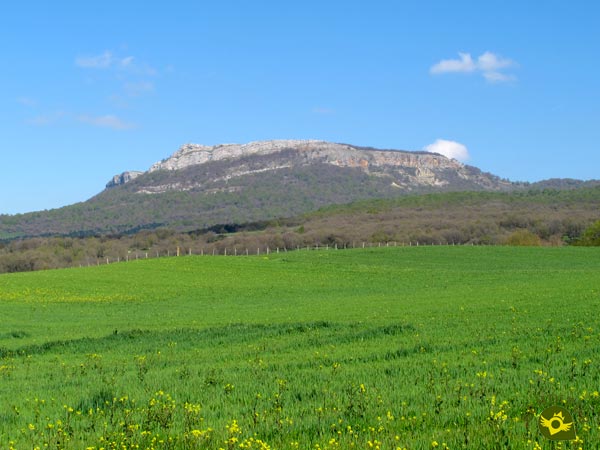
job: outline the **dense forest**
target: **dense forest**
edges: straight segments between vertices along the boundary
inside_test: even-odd
[[[429,245],[433,244],[518,245],[600,245],[600,187],[565,190],[544,189],[506,193],[474,192],[461,192],[414,195],[390,199],[368,200],[323,208],[311,213],[276,220],[216,225],[183,232],[167,228],[159,228],[123,234],[109,234],[78,237],[67,236],[4,240],[0,244],[0,272],[16,272],[95,264],[103,264],[134,259],[181,254],[226,254],[231,255],[272,251],[285,251],[309,247],[345,248],[366,245]]]

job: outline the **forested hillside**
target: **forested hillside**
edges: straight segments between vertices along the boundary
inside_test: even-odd
[[[433,153],[366,149],[347,145],[308,141],[270,141],[241,145],[226,145],[209,147],[185,145],[171,157],[155,165],[146,172],[126,172],[111,179],[106,189],[87,201],[57,209],[10,216],[0,214],[0,239],[45,236],[87,236],[111,233],[128,233],[165,227],[179,231],[189,231],[225,223],[242,223],[288,217],[313,211],[324,206],[376,198],[391,198],[414,193],[456,191],[505,191],[522,186]]]
[[[226,223],[184,232],[162,227],[133,233],[75,237],[43,237],[6,241],[0,245],[0,272],[24,271],[121,261],[129,259],[173,255],[179,250],[181,254],[193,253],[238,254],[279,249],[283,251],[309,246],[327,246],[340,248],[373,244],[411,245],[421,244],[550,245],[575,244],[587,228],[600,218],[600,187],[567,190],[534,190],[508,193],[462,192],[413,195],[390,199],[369,200],[327,207],[308,214],[270,220],[241,223]]]

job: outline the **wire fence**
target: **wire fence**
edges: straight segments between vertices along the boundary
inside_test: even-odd
[[[104,256],[93,261],[88,259],[87,266],[109,264],[147,259],[152,259],[170,257],[193,256],[265,256],[282,253],[304,251],[321,251],[357,249],[400,247],[461,246],[489,246],[494,244],[475,243],[437,242],[424,242],[416,241],[400,242],[396,241],[388,242],[370,242],[365,241],[339,245],[335,244],[323,244],[317,243],[312,245],[289,247],[281,247],[259,246],[251,248],[247,246],[217,247],[218,246],[194,248],[177,246],[171,250],[131,250],[124,254],[113,257]],[[80,262],[78,267],[84,267],[86,263]]]

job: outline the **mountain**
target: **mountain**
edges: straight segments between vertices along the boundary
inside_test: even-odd
[[[207,185],[239,178],[247,175],[322,164],[343,168],[358,169],[362,173],[387,179],[390,185],[400,190],[413,191],[424,187],[449,188],[464,188],[498,190],[509,188],[511,183],[501,181],[498,177],[483,173],[477,169],[435,153],[392,150],[380,150],[322,141],[277,140],[256,142],[242,145],[236,144],[226,144],[211,146],[188,144],[183,146],[170,157],[151,166],[147,174],[159,171],[175,173],[165,185],[156,185],[149,176],[139,183],[137,193],[160,193],[172,190],[182,191],[206,189]],[[124,184],[139,177],[141,172],[125,172],[114,177],[106,186],[113,187]],[[220,174],[211,177],[211,169],[220,169]],[[194,174],[181,172],[194,167]],[[199,176],[203,171],[208,177]]]
[[[0,239],[50,235],[84,235],[132,232],[160,227],[188,230],[208,227],[218,224],[247,222],[294,216],[323,206],[374,198],[388,198],[411,193],[446,191],[505,191],[515,189],[518,185],[436,153],[376,149],[321,141],[277,140],[238,144],[207,146],[186,144],[169,157],[153,165],[145,172],[125,172],[112,178],[104,191],[84,202],[57,209],[12,216],[0,216]]]
[[[600,185],[600,180],[581,180],[569,178],[552,178],[529,184],[529,187],[535,189],[544,189],[565,190],[569,190],[583,188],[592,188]]]

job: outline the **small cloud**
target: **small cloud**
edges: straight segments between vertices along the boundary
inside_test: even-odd
[[[489,82],[494,83],[515,81],[516,77],[514,75],[503,73],[502,70],[519,65],[514,61],[500,56],[488,51],[486,51],[478,57],[475,62],[469,53],[459,53],[459,59],[453,59],[443,60],[433,65],[430,69],[430,74],[459,73],[479,72]]]
[[[107,69],[112,67],[121,68],[134,68],[135,66],[133,56],[121,57],[116,57],[112,52],[108,50],[99,55],[79,57],[75,61],[75,65],[82,68],[91,69]]]
[[[84,68],[99,69],[107,68],[111,66],[114,61],[114,57],[110,51],[106,51],[99,55],[93,56],[80,57],[76,58],[75,63],[78,67]]]
[[[472,59],[471,55],[467,53],[459,53],[460,59],[456,59],[442,60],[430,68],[430,72],[433,74],[437,74],[453,72],[471,72],[476,69],[476,65]]]
[[[440,154],[446,157],[451,159],[455,159],[459,161],[464,162],[470,158],[468,150],[466,146],[458,142],[454,141],[441,139],[437,139],[435,142],[424,147],[424,150],[429,152],[436,153]]]
[[[508,82],[516,81],[516,77],[513,75],[504,74],[499,72],[484,72],[483,75],[486,80],[487,81],[491,83]]]
[[[515,65],[514,61],[506,58],[501,57],[491,52],[487,51],[478,57],[478,68],[484,72],[495,72],[501,69],[510,67]]]
[[[77,117],[77,121],[84,123],[94,126],[98,127],[109,128],[117,130],[126,130],[134,128],[135,126],[133,123],[126,122],[114,115],[94,116],[85,115],[81,115]]]
[[[122,67],[126,67],[131,66],[134,60],[134,57],[130,56],[128,57],[126,57],[120,60],[119,63]]]

